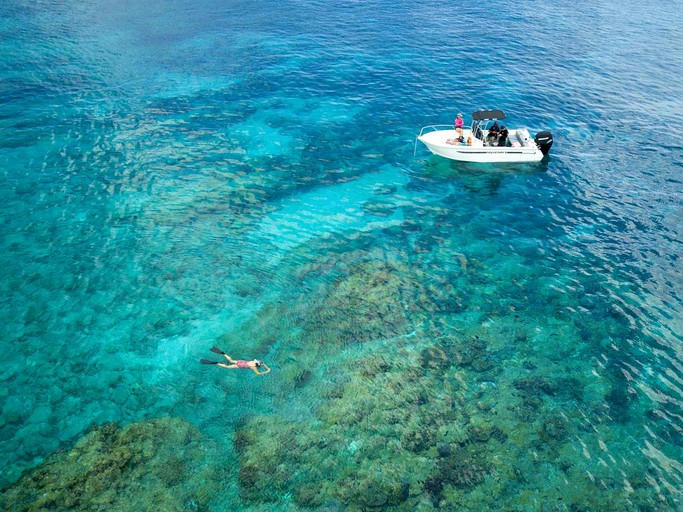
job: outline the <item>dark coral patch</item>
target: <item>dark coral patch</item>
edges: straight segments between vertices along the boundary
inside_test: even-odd
[[[199,432],[191,425],[178,419],[157,419],[134,423],[121,428],[113,423],[93,428],[68,452],[57,452],[36,468],[24,474],[20,480],[6,489],[2,498],[9,510],[19,512],[72,510],[77,511],[103,512],[113,510],[183,510],[186,503],[192,502],[203,508],[210,492],[204,493],[199,490],[210,488],[216,477],[201,462],[206,456]],[[155,502],[147,502],[152,495]]]

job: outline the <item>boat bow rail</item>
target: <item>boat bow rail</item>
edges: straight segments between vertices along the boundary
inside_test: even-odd
[[[445,128],[450,129],[454,129],[454,125],[440,124],[437,124],[433,125],[429,125],[422,127],[418,136],[417,137],[418,139],[422,136],[425,131],[425,130],[432,131],[439,131]]]
[[[441,131],[444,129],[454,130],[454,125],[442,124],[435,124],[431,125],[423,126],[415,140],[414,147],[414,152],[413,156],[417,155],[416,154],[417,148],[417,143],[425,133],[430,133],[436,131]]]

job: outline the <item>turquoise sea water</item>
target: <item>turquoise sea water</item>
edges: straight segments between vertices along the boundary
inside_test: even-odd
[[[682,143],[675,127],[683,114],[682,14],[673,2],[508,2],[472,5],[447,3],[170,1],[103,2],[9,1],[0,4],[0,322],[0,484],[4,485],[0,504],[12,510],[683,510]],[[503,108],[513,125],[552,130],[556,140],[549,159],[538,165],[460,165],[413,147],[419,128],[483,108]],[[266,377],[199,364],[215,344],[236,358],[263,358],[273,370]]]

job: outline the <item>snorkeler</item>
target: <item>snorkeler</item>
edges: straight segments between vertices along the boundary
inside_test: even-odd
[[[210,350],[215,353],[223,355],[231,364],[228,365],[214,361],[205,359],[201,359],[201,363],[208,364],[214,364],[223,368],[230,369],[251,369],[258,375],[265,375],[271,371],[269,367],[264,362],[255,359],[250,361],[242,360],[235,360],[220,349],[216,347],[212,347]],[[257,369],[263,367],[267,370],[262,373]]]

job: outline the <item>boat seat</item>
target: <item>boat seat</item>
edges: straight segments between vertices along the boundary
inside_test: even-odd
[[[524,147],[525,143],[523,135],[519,130],[515,134],[515,139],[512,143],[513,147],[516,143],[517,144],[522,147]]]

